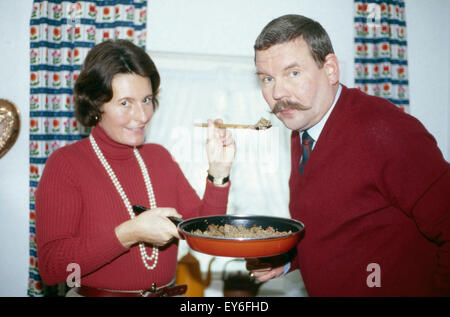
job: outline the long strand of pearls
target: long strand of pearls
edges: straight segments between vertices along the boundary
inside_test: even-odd
[[[94,138],[92,133],[89,138],[94,151],[99,159],[101,163],[107,172],[117,191],[122,199],[129,214],[132,219],[136,217],[133,210],[128,198],[125,193],[119,181],[111,167],[101,151]],[[150,178],[147,169],[143,160],[141,156],[136,148],[134,148],[134,154],[137,160],[141,170],[143,176],[149,199],[150,205],[150,209],[156,208],[156,202]],[[139,248],[142,260],[144,265],[148,270],[152,270],[156,267],[158,260],[159,251],[157,247],[153,247],[153,250],[151,256],[149,256],[146,250],[144,243],[139,243]],[[153,260],[153,264],[151,266],[148,262]]]

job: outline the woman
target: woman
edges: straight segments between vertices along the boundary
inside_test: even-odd
[[[89,137],[57,150],[49,157],[36,193],[36,231],[40,274],[46,284],[50,285],[66,281],[74,263],[80,269],[81,287],[70,291],[85,296],[139,296],[154,285],[163,287],[172,285],[176,270],[178,233],[175,225],[167,218],[172,216],[186,218],[225,213],[229,190],[228,178],[235,152],[235,144],[229,132],[216,128],[212,121],[208,120],[208,138],[206,146],[209,164],[208,177],[203,200],[199,198],[168,151],[160,145],[144,143],[145,132],[158,105],[157,99],[160,77],[154,64],[144,50],[125,40],[104,42],[94,47],[86,57],[82,70],[75,84],[75,115],[84,126],[94,126]],[[137,215],[133,214],[132,206],[136,204],[147,206],[151,209]]]

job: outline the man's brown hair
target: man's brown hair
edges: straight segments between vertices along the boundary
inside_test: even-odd
[[[291,41],[301,37],[303,38],[309,47],[311,54],[320,69],[323,65],[325,58],[328,54],[334,54],[334,52],[329,36],[323,27],[317,22],[309,18],[299,15],[295,15],[291,14],[282,16],[273,20],[266,25],[256,40],[254,46],[255,51],[260,50],[265,50],[274,45]]]

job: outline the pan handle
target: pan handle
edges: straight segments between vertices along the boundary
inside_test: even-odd
[[[172,221],[172,224],[173,222],[175,226],[179,226],[177,225],[181,223],[184,221],[182,218],[174,217],[168,217],[169,220]]]
[[[133,205],[132,207],[135,214],[137,215],[149,209],[150,208],[144,207],[146,206],[137,205]],[[174,217],[168,217],[169,220],[177,226],[179,223],[183,222],[183,220],[182,218]]]
[[[139,205],[133,205],[132,208],[135,214],[138,215],[143,212],[149,209],[149,208]]]

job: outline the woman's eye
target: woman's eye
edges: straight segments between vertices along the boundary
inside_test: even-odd
[[[297,71],[292,71],[290,74],[291,77],[297,77],[300,73]]]
[[[153,99],[153,97],[146,97],[145,99],[144,97],[143,103],[145,104],[152,103]]]
[[[129,102],[125,100],[120,103],[123,107],[124,105],[126,108],[129,104]]]

